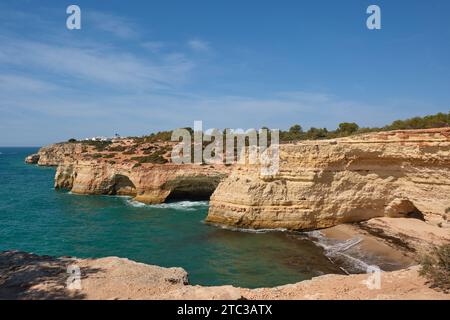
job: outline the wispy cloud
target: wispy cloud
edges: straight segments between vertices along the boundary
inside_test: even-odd
[[[141,46],[150,51],[154,53],[158,53],[159,52],[164,48],[166,47],[166,44],[164,42],[158,41],[149,41],[141,43]]]
[[[90,23],[96,28],[102,31],[108,32],[118,37],[125,39],[130,39],[137,38],[139,35],[137,28],[133,22],[126,18],[109,13],[94,11],[90,10],[85,13],[83,11],[83,18],[86,18],[86,23]]]
[[[440,109],[428,102],[408,104],[409,109],[400,106],[402,101],[382,102],[361,101],[332,94],[327,90],[315,91],[293,90],[293,84],[288,84],[289,91],[258,92],[240,83],[249,83],[251,79],[237,72],[222,58],[219,64],[215,63],[214,49],[209,42],[198,38],[182,40],[147,38],[133,22],[126,18],[102,13],[81,12],[85,19],[82,32],[68,32],[59,20],[49,27],[47,22],[39,22],[42,16],[9,15],[0,22],[0,108],[0,145],[42,144],[94,135],[108,135],[118,132],[124,135],[138,135],[160,130],[191,126],[194,120],[203,120],[206,128],[216,127],[245,128],[267,126],[274,128],[285,128],[294,123],[300,123],[305,129],[309,126],[335,128],[338,123],[344,121],[354,121],[362,125],[382,125],[395,119],[410,116],[413,111]],[[220,68],[233,70],[233,77],[212,86],[209,81],[216,75],[222,76]],[[238,61],[244,63],[250,61],[254,55],[240,53]],[[39,30],[29,28],[26,22],[32,18]],[[239,92],[232,96],[227,92]]]
[[[90,44],[84,45],[79,42],[75,45],[65,44],[54,44],[24,40],[6,39],[8,46],[0,47],[0,62],[4,65],[26,68],[29,72],[31,69],[42,74],[49,73],[54,75],[67,77],[78,80],[96,83],[100,85],[115,85],[124,88],[143,90],[151,90],[162,89],[175,86],[185,79],[195,65],[186,58],[179,56],[174,60],[171,55],[165,55],[152,59],[145,57],[139,57],[129,52],[123,51],[118,47],[111,51],[109,47],[103,48],[100,44],[94,47]]]
[[[193,39],[188,41],[188,46],[193,50],[199,52],[207,52],[211,50],[210,44],[208,42],[198,39]]]
[[[13,92],[19,89],[22,94],[26,94],[32,92],[47,92],[57,90],[58,86],[50,82],[44,81],[39,79],[31,78],[27,76],[23,76],[12,74],[0,74],[0,92]]]

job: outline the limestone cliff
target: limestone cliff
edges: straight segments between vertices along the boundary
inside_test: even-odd
[[[137,138],[119,139],[113,142],[86,141],[54,144],[41,148],[37,155],[33,155],[26,158],[26,163],[37,163],[42,166],[57,166],[55,178],[55,188],[66,189],[78,194],[85,194],[126,195],[134,197],[138,201],[150,204],[159,203],[173,199],[208,199],[219,183],[229,172],[230,168],[224,165],[178,165],[170,163],[170,154],[173,144],[172,142],[147,142]]]
[[[306,142],[280,146],[280,168],[277,174],[269,177],[261,176],[258,166],[239,166],[218,186],[211,198],[207,222],[216,223],[248,228],[284,228],[298,230],[305,230],[329,227],[341,223],[367,220],[374,217],[389,216],[408,216],[421,218],[444,227],[450,226],[447,217],[450,213],[450,128],[383,132],[331,140]]]
[[[146,203],[161,203],[170,199],[208,199],[228,170],[225,166],[180,165],[170,164],[145,164],[137,166],[131,162],[126,162],[119,164],[111,164],[107,162],[91,161],[78,161],[74,163],[70,162],[59,165],[55,177],[55,188],[64,188],[70,190],[74,193],[87,194],[127,195],[135,197],[135,200]]]
[[[68,160],[68,159],[72,159],[83,152],[83,148],[82,144],[76,143],[60,143],[42,147],[37,154],[38,160],[37,164],[43,166],[57,166],[61,163]]]

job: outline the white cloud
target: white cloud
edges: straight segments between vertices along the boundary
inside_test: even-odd
[[[156,41],[149,41],[142,43],[141,46],[150,51],[154,53],[158,53],[159,52],[164,48],[166,47],[166,44],[164,42]]]
[[[113,14],[95,11],[91,11],[82,12],[84,18],[86,16],[86,23],[92,23],[97,29],[114,34],[116,36],[121,38],[128,39],[137,38],[139,35],[137,28],[129,19],[119,16]]]
[[[41,74],[49,73],[55,75],[96,83],[100,85],[112,85],[119,86],[123,89],[134,90],[156,90],[174,87],[186,80],[194,64],[185,57],[178,56],[178,59],[172,59],[170,55],[164,55],[151,59],[147,57],[138,57],[132,53],[121,51],[120,47],[112,51],[110,47],[104,48],[99,45],[94,46],[79,44],[74,45],[68,44],[54,44],[24,40],[5,39],[7,46],[0,47],[0,61],[3,65],[7,65],[31,69]]]
[[[193,39],[188,41],[188,45],[192,50],[200,52],[207,52],[211,50],[210,45],[208,42],[198,39]]]
[[[32,78],[27,76],[23,76],[12,74],[0,74],[0,88],[2,88],[0,92],[11,92],[19,89],[21,93],[38,92],[47,92],[57,90],[58,86],[52,83],[38,79]]]

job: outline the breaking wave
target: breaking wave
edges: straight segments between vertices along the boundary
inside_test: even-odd
[[[364,261],[364,255],[359,251],[358,244],[364,240],[358,237],[345,240],[338,240],[327,238],[319,231],[312,231],[310,232],[305,232],[311,239],[317,245],[323,248],[326,256],[334,263],[340,266],[341,269],[348,274],[353,273],[366,273],[370,265]]]
[[[173,202],[158,204],[150,205],[131,199],[127,199],[127,204],[134,207],[141,208],[148,208],[169,209],[189,211],[195,211],[199,209],[206,208],[208,207],[209,203],[208,201],[185,201]]]
[[[278,232],[285,232],[288,230],[284,228],[259,229],[255,229],[245,228],[234,227],[220,224],[212,223],[208,223],[218,228],[224,229],[232,231],[250,233],[259,233]]]

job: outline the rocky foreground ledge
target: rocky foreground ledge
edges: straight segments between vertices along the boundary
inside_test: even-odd
[[[187,272],[180,268],[164,268],[135,262],[127,259],[112,257],[96,259],[56,258],[15,251],[0,252],[0,299],[167,299],[220,299],[226,300],[249,299],[449,299],[449,295],[429,288],[423,278],[418,275],[418,266],[398,271],[382,273],[381,289],[369,289],[366,284],[367,275],[363,274],[346,276],[338,275],[328,275],[317,277],[311,280],[273,288],[249,289],[226,286],[205,287],[189,285]],[[81,276],[81,289],[67,289],[67,280],[69,276],[66,268],[71,265],[80,266]]]

